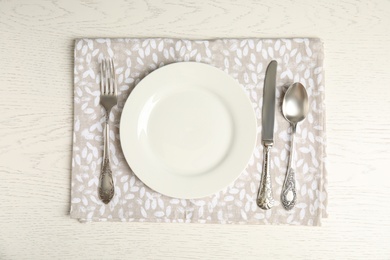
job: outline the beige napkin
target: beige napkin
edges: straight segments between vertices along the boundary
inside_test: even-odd
[[[74,127],[72,168],[71,217],[84,221],[125,221],[218,223],[320,225],[322,217],[326,216],[327,196],[326,186],[327,180],[325,165],[326,155],[323,54],[323,43],[318,39],[301,38],[287,39],[237,39],[191,40],[154,38],[150,39],[80,39],[75,42],[74,85]],[[261,111],[264,76],[267,65],[272,60],[278,60],[278,70],[276,95],[279,108],[276,112],[275,135],[275,143],[271,158],[271,171],[276,204],[271,210],[265,211],[257,207],[255,200],[260,180],[263,155],[260,137],[247,167],[236,181],[226,188],[206,198],[188,200],[167,197],[152,190],[140,181],[130,169],[123,156],[120,144],[119,125],[120,115],[125,102],[131,91],[147,74],[160,67],[174,62],[195,61],[212,65],[224,71],[236,79],[250,98],[258,120],[258,131],[261,136]],[[114,57],[119,91],[119,105],[111,111],[111,128],[110,137],[112,141],[111,152],[112,168],[115,186],[115,196],[107,206],[98,199],[97,190],[102,158],[103,143],[102,136],[104,117],[103,109],[99,104],[99,61],[104,57]],[[300,81],[307,89],[310,101],[310,111],[307,119],[298,125],[296,139],[296,163],[298,199],[295,209],[289,211],[284,210],[279,199],[288,161],[291,128],[282,115],[280,110],[284,86]]]

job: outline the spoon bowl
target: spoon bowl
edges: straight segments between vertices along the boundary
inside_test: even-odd
[[[294,138],[297,124],[305,119],[308,113],[309,109],[309,101],[307,93],[305,87],[300,83],[295,83],[290,86],[285,94],[283,101],[282,110],[283,115],[286,119],[292,126],[291,146],[287,172],[284,182],[281,195],[281,200],[282,204],[286,210],[291,210],[294,206],[296,202],[296,189],[295,172],[293,164],[294,152]]]
[[[305,119],[307,115],[309,110],[308,97],[305,87],[300,83],[293,83],[288,89],[284,96],[282,109],[283,115],[286,119],[288,121],[292,124],[296,124]]]

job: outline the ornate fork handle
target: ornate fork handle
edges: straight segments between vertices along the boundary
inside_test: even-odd
[[[106,119],[104,139],[104,149],[102,167],[100,178],[98,191],[100,199],[106,204],[110,202],[114,195],[114,186],[111,168],[110,169],[109,148],[110,141],[109,138],[109,121],[108,119],[109,111],[106,111],[107,114]]]
[[[257,205],[261,208],[265,210],[267,210],[273,207],[274,203],[271,178],[269,169],[270,161],[270,151],[272,147],[272,145],[268,144],[264,144],[264,157],[263,168],[260,185],[257,198]]]

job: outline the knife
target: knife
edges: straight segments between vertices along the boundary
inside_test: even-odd
[[[269,168],[270,166],[270,151],[273,145],[274,128],[275,112],[275,90],[276,80],[277,62],[274,60],[269,63],[266,71],[265,78],[263,94],[262,121],[262,142],[264,149],[263,163],[262,174],[260,182],[260,185],[257,197],[257,205],[261,208],[265,210],[272,208],[274,204],[272,189],[272,185]]]

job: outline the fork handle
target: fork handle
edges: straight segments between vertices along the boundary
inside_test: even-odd
[[[109,142],[110,144],[109,133],[110,129],[109,125],[108,116],[106,116],[106,121],[104,133],[105,138],[104,139],[104,147],[103,158],[102,167],[99,184],[98,191],[100,199],[106,204],[110,202],[114,195],[114,186],[111,168],[110,166],[109,153]]]

